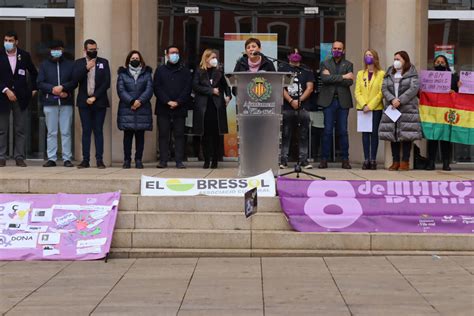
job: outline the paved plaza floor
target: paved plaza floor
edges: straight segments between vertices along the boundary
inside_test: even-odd
[[[0,313],[8,315],[242,315],[459,315],[474,315],[474,256],[429,256],[330,257],[314,258],[170,258],[148,259],[116,259],[107,261],[73,262],[0,262]]]

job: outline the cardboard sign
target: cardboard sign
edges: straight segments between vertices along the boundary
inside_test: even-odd
[[[434,71],[422,70],[420,76],[420,89],[425,92],[442,93],[449,93],[451,89],[451,78],[452,74],[448,71]]]

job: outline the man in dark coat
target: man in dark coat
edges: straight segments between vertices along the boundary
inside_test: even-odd
[[[89,39],[84,42],[84,50],[86,57],[76,60],[74,66],[73,75],[74,81],[78,83],[79,87],[77,95],[77,104],[79,111],[82,128],[82,149],[83,159],[78,168],[90,168],[90,156],[91,134],[94,133],[97,168],[104,169],[105,165],[103,161],[103,126],[105,119],[107,107],[109,107],[109,103],[107,91],[110,87],[110,70],[108,60],[97,56],[97,45],[94,40]]]
[[[157,120],[159,132],[159,141],[160,161],[156,168],[166,168],[169,157],[169,148],[170,132],[173,128],[173,132],[175,147],[175,155],[176,167],[180,169],[186,168],[183,162],[184,157],[185,143],[184,131],[185,129],[185,119],[187,115],[187,104],[190,98],[192,83],[192,77],[190,72],[180,60],[179,49],[173,45],[168,47],[166,51],[167,63],[159,67],[155,72],[153,81],[154,93],[157,98],[155,112],[157,116]]]
[[[24,160],[26,156],[25,150],[26,146],[25,139],[25,132],[27,116],[27,108],[32,97],[36,92],[37,88],[36,86],[37,70],[33,64],[29,53],[19,48],[18,47],[18,38],[16,32],[10,31],[5,34],[4,39],[4,49],[0,53],[0,90],[2,93],[0,95],[0,167],[6,166],[6,159],[8,144],[8,138],[7,136],[9,128],[10,112],[13,112],[14,136],[14,156],[17,166],[22,167],[27,166]],[[30,77],[28,81],[27,72]]]
[[[43,111],[45,115],[47,130],[47,155],[48,160],[42,167],[52,167],[56,166],[58,138],[58,126],[61,134],[62,155],[63,163],[64,167],[73,167],[72,161],[72,135],[71,131],[72,127],[73,111],[73,92],[75,85],[72,76],[74,61],[64,58],[63,53],[64,44],[60,41],[53,41],[50,45],[50,56],[40,66],[38,78],[38,87],[41,92],[41,101],[43,105]]]
[[[323,84],[318,97],[318,105],[323,106],[324,118],[324,130],[322,146],[321,162],[318,167],[322,169],[328,167],[327,162],[332,144],[334,124],[336,124],[336,129],[339,136],[339,140],[342,159],[342,168],[347,169],[352,169],[349,160],[349,146],[347,126],[349,109],[353,107],[350,87],[353,83],[354,78],[353,71],[353,64],[344,58],[344,44],[339,41],[335,41],[332,45],[332,58],[327,59],[321,63],[320,67],[321,79]]]

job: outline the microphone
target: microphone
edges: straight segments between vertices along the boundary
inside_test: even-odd
[[[255,51],[250,54],[253,56],[264,56],[264,54],[258,51]]]

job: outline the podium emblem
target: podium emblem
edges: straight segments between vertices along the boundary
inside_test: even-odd
[[[270,83],[263,77],[256,77],[251,80],[247,87],[247,91],[250,98],[255,101],[259,102],[267,100],[271,95],[272,89],[272,87]]]

